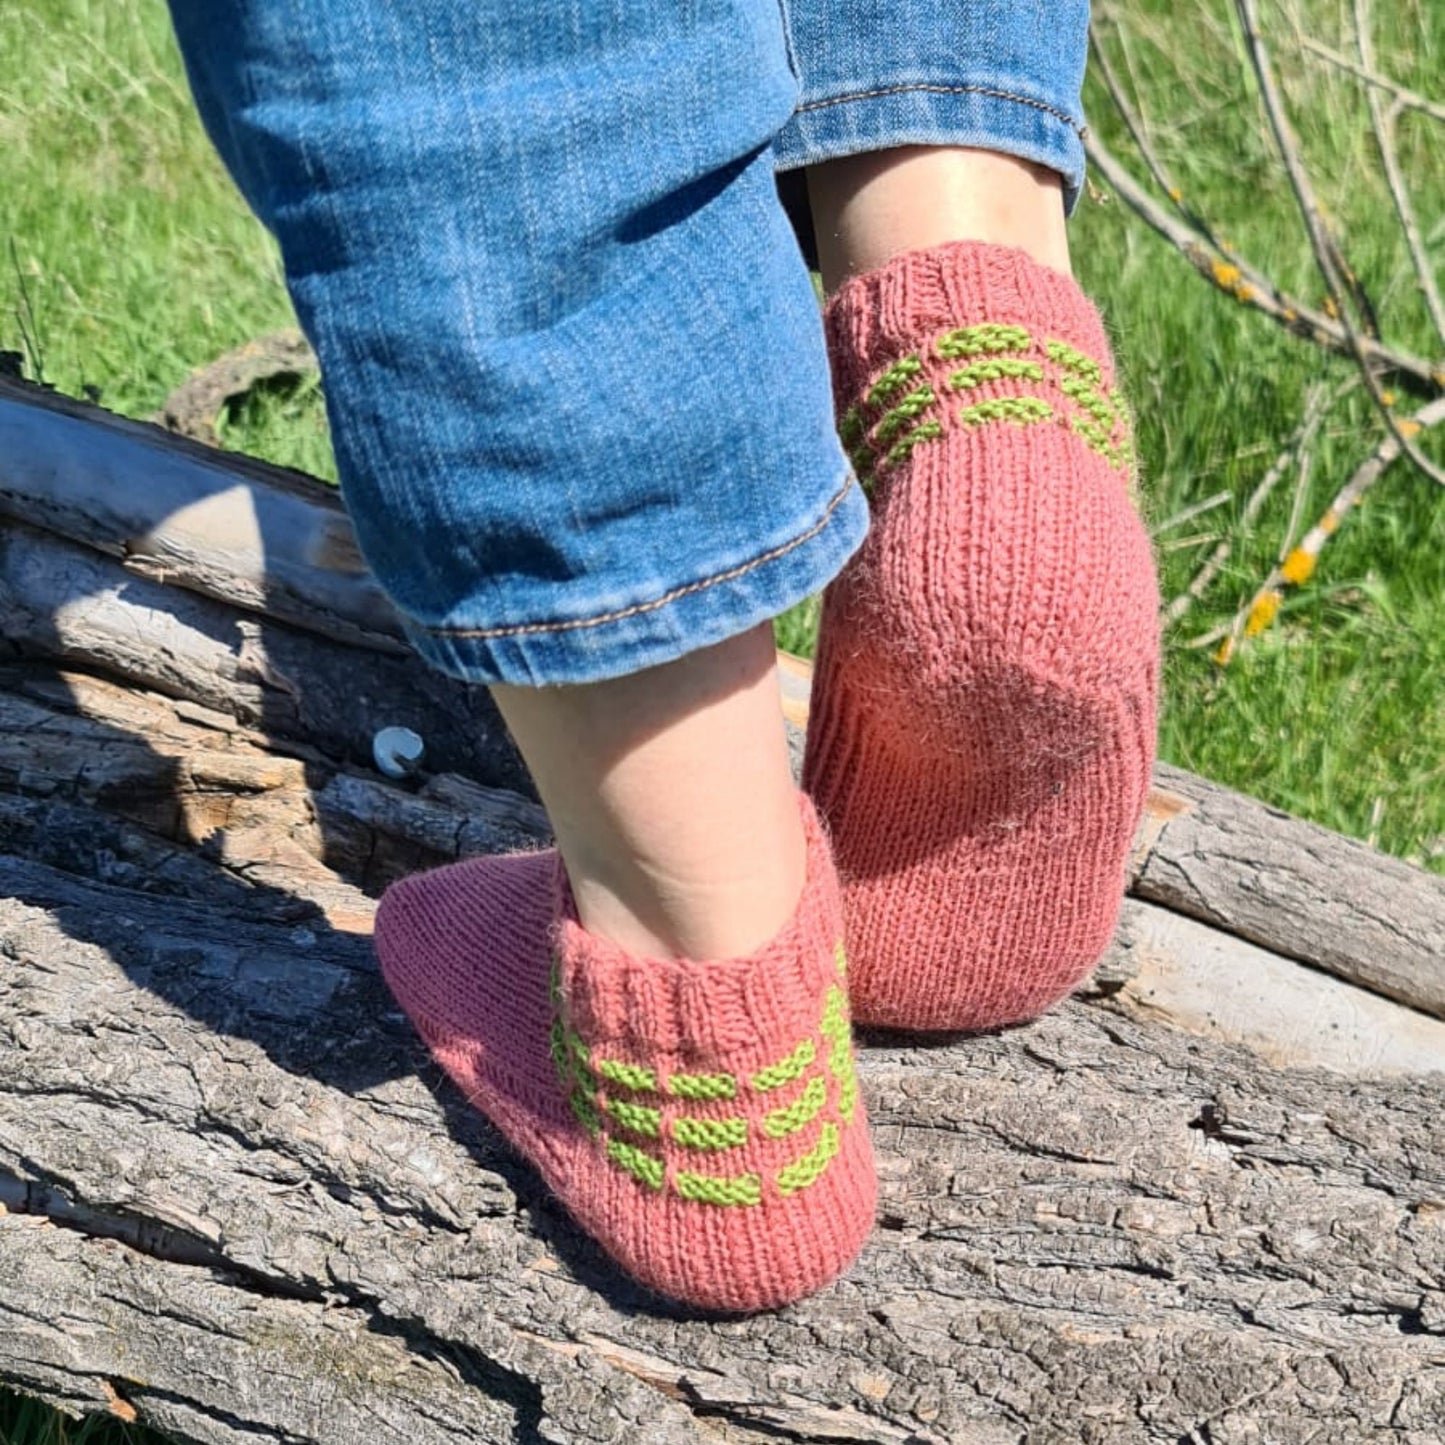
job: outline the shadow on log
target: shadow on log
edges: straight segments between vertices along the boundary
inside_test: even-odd
[[[337,590],[293,567],[284,617],[263,615],[267,596],[222,581],[203,589],[136,573],[124,534],[144,526],[151,558],[184,506],[118,474],[112,432],[137,447],[243,486],[263,516],[272,484],[337,523],[325,494],[69,403],[0,386],[0,603],[19,618],[0,689],[0,1379],[72,1411],[108,1410],[190,1440],[440,1445],[444,1442],[1109,1442],[1440,1442],[1445,1426],[1445,1041],[1440,984],[1445,888],[1424,874],[1188,776],[1161,770],[1116,948],[1081,995],[1027,1029],[930,1045],[865,1035],[860,1063],[883,1174],[878,1231],[846,1279],[811,1301],[749,1321],[705,1319],[653,1299],[619,1275],[430,1063],[381,985],[367,941],[374,895],[394,875],[456,856],[545,841],[543,815],[468,739],[484,717],[476,696],[437,681],[416,721],[429,746],[427,772],[399,785],[367,768],[367,730],[390,705],[338,729],[321,701],[273,731],[264,699],[283,657],[330,689],[410,666],[373,599],[328,637]],[[76,527],[89,465],[110,467],[112,532]],[[64,622],[45,604],[46,547],[66,549]],[[110,570],[104,588],[70,587],[86,566]],[[213,650],[192,667],[175,659],[202,637]],[[251,554],[235,575],[266,578]]]

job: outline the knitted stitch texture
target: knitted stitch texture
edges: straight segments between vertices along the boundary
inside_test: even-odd
[[[810,803],[800,795],[808,847],[807,882],[794,915],[777,936],[751,957],[712,961],[638,958],[582,928],[556,851],[469,860],[402,881],[387,891],[377,916],[375,942],[387,983],[446,1072],[540,1173],[574,1218],[635,1278],[665,1295],[701,1307],[740,1312],[775,1307],[813,1292],[839,1274],[860,1250],[874,1219],[876,1177],[851,1044],[840,899],[829,849]]]
[[[825,313],[842,434],[875,507],[870,537],[825,596],[803,781],[828,823],[843,884],[857,1021],[918,1030],[976,1030],[1030,1019],[1069,991],[1099,959],[1118,919],[1127,853],[1147,792],[1154,752],[1159,658],[1157,584],[1148,536],[1131,500],[1132,458],[1128,413],[1114,392],[1113,364],[1099,316],[1071,279],[1008,247],[959,242],[902,256],[842,287]]]

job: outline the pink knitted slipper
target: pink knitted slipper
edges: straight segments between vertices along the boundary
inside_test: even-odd
[[[860,1022],[927,1030],[980,1029],[1028,1019],[1070,991],[1106,949],[1121,905],[1127,851],[1147,793],[1155,739],[1159,644],[1157,587],[1149,540],[1130,498],[1133,462],[1127,411],[1115,392],[1112,362],[1099,316],[1071,279],[1008,247],[961,242],[903,256],[841,288],[826,316],[843,437],[875,506],[866,545],[826,593],[803,781],[828,823],[844,888],[854,1015]]]
[[[844,980],[841,907],[829,849],[810,805],[800,796],[808,842],[808,880],[793,919],[752,957],[719,961],[638,959],[580,925],[556,851],[471,860],[405,880],[387,891],[377,915],[375,941],[387,983],[447,1073],[540,1173],[576,1220],[633,1276],[663,1294],[705,1308],[751,1312],[796,1300],[835,1278],[857,1254],[872,1225],[877,1180],[855,1074]]]

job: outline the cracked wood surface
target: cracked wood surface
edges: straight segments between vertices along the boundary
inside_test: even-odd
[[[1121,939],[1123,990],[1008,1035],[916,1050],[878,1039],[863,1058],[885,1183],[880,1228],[858,1268],[823,1297],[762,1321],[716,1323],[658,1305],[624,1282],[427,1062],[379,983],[364,935],[373,891],[394,870],[537,837],[543,821],[524,800],[445,777],[397,788],[298,747],[284,757],[228,716],[33,664],[10,665],[0,685],[0,892],[0,1142],[0,1377],[71,1408],[111,1408],[201,1442],[521,1440],[1116,1441],[1302,1439],[1299,1420],[1343,1440],[1431,1440],[1445,1417],[1445,1157],[1438,1078],[1390,1082],[1275,1070],[1244,1053],[1121,1014],[1162,910],[1131,901]]]
[[[883,1173],[880,1226],[858,1266],[824,1295],[767,1318],[716,1322],[655,1302],[619,1276],[427,1061],[381,986],[365,938],[268,912],[224,877],[147,877],[148,893],[10,856],[0,866],[0,1228],[0,1378],[72,1408],[118,1406],[194,1441],[766,1441],[1386,1441],[1436,1445],[1445,1426],[1445,1145],[1440,1079],[1370,1080],[1268,1068],[1246,1053],[1078,1000],[1026,1029],[926,1048],[866,1039],[861,1066]]]
[[[375,894],[400,875],[461,857],[534,845],[547,836],[546,816],[539,806],[509,790],[486,787],[448,773],[433,775],[415,787],[398,787],[300,744],[279,756],[264,736],[223,714],[118,686],[87,675],[30,664],[0,665],[0,849],[60,864],[89,852],[99,834],[111,840],[103,879],[143,888],[148,873],[206,879],[206,861],[221,865],[241,893],[247,884],[268,885],[294,916],[319,912],[335,927],[369,933],[372,907],[351,883]]]

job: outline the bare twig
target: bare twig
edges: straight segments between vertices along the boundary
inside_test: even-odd
[[[1251,493],[1241,513],[1236,530],[1251,525],[1276,485],[1293,462],[1307,455],[1325,418],[1342,396],[1356,384],[1352,377],[1349,382],[1328,392],[1323,386],[1314,386],[1307,395],[1304,414],[1300,425]],[[1177,622],[1208,589],[1232,553],[1233,542],[1228,537],[1218,544],[1184,592],[1174,598],[1165,610],[1164,619],[1167,625]]]
[[[1354,75],[1370,87],[1387,91],[1404,107],[1417,111],[1438,121],[1445,122],[1445,105],[1430,99],[1386,77],[1309,37],[1301,37],[1301,48],[1320,57],[1329,63]]]
[[[1357,361],[1364,384],[1389,432],[1399,443],[1405,455],[1428,477],[1445,486],[1445,472],[1432,463],[1411,439],[1386,400],[1369,347],[1372,338],[1364,338],[1350,316],[1345,300],[1347,294],[1359,305],[1362,292],[1336,241],[1329,232],[1286,114],[1281,95],[1260,26],[1255,0],[1234,0],[1248,52],[1259,85],[1264,108],[1311,243],[1318,268],[1333,301],[1351,353]]]
[[[1302,439],[1296,464],[1296,478],[1289,515],[1284,531],[1284,538],[1278,554],[1278,560],[1282,562],[1292,550],[1304,510],[1310,473],[1313,464],[1316,435],[1312,434]]]
[[[1226,490],[1187,506],[1155,525],[1151,531],[1151,535],[1157,538],[1177,526],[1227,502],[1232,498],[1233,493]]]
[[[1186,257],[1201,275],[1223,293],[1266,314],[1293,333],[1339,355],[1354,356],[1348,334],[1338,318],[1308,306],[1281,290],[1253,264],[1234,251],[1225,252],[1211,243],[1207,235],[1186,220],[1171,213],[1149,195],[1091,129],[1086,139],[1089,161],[1125,204]],[[1355,337],[1374,367],[1418,392],[1434,396],[1445,384],[1445,363],[1432,362],[1370,338]]]
[[[1147,125],[1126,92],[1114,69],[1100,38],[1100,24],[1090,26],[1090,46],[1095,68],[1127,129],[1141,158],[1158,188],[1167,196],[1179,212],[1207,243],[1222,255],[1226,250],[1206,219],[1193,208],[1155,150]]]
[[[1261,633],[1276,616],[1287,588],[1301,584],[1313,574],[1322,549],[1371,486],[1405,450],[1396,434],[1384,436],[1369,457],[1357,468],[1301,542],[1288,553],[1229,622],[1187,642],[1192,649],[1219,644],[1214,659],[1223,666],[1231,659],[1241,638]],[[1405,420],[1416,431],[1423,432],[1445,420],[1445,397],[1436,398]]]
[[[1395,148],[1395,119],[1400,103],[1397,99],[1387,107],[1376,87],[1366,87],[1373,128],[1385,175],[1428,309],[1437,334],[1445,345],[1445,310],[1430,261],[1425,250],[1418,223]],[[1354,0],[1353,8],[1356,40],[1362,63],[1366,70],[1373,71],[1375,66],[1368,0]]]

